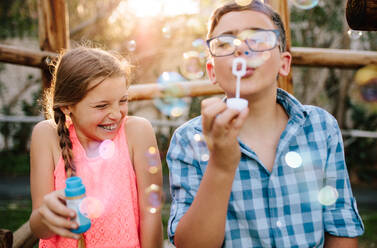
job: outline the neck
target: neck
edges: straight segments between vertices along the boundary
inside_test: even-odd
[[[263,94],[257,95],[252,96],[248,98],[249,104],[249,113],[244,125],[240,133],[267,133],[276,130],[284,120],[285,122],[288,118],[288,117],[281,105],[276,102],[276,87],[274,90],[270,90],[268,93],[264,92]]]

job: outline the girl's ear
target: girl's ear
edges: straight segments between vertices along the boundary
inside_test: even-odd
[[[292,57],[290,53],[288,52],[282,52],[280,56],[281,58],[281,66],[279,72],[279,74],[283,76],[287,76],[289,74],[291,66]]]
[[[63,106],[65,107],[60,107],[61,111],[67,116],[70,116],[71,112],[70,106]]]
[[[206,65],[207,73],[209,78],[212,83],[212,84],[216,84],[216,77],[214,67],[213,60],[208,60]]]

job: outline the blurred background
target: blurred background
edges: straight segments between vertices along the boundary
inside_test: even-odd
[[[70,46],[84,44],[114,50],[125,57],[135,66],[132,84],[163,84],[181,81],[188,85],[192,81],[207,80],[205,69],[207,54],[205,43],[208,17],[214,8],[227,1],[215,0],[71,0],[67,2],[69,18]],[[360,238],[361,247],[376,247],[377,241],[377,65],[373,65],[358,69],[339,69],[304,67],[293,67],[293,93],[302,103],[323,107],[335,116],[343,133],[347,165],[353,189],[366,229],[365,235]],[[30,67],[0,63],[0,229],[8,229],[14,231],[28,220],[31,210],[29,179],[29,146],[31,130],[37,121],[43,119],[43,113],[39,101],[42,87],[41,70]],[[292,47],[309,47],[377,51],[377,32],[354,31],[349,28],[345,18],[345,10],[346,0],[317,1],[311,0],[306,1],[292,0],[289,4]],[[164,160],[171,136],[177,126],[189,119],[200,115],[200,102],[204,97],[169,98],[129,102],[129,114],[142,116],[151,121],[155,129],[163,163],[165,204],[162,210],[165,225],[169,214],[170,199],[168,190],[168,170]],[[38,0],[0,0],[0,44],[16,46],[30,49],[39,50],[38,29]],[[170,89],[174,91],[181,91],[185,89]]]

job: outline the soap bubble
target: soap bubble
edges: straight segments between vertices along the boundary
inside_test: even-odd
[[[241,6],[246,6],[250,4],[253,0],[235,0],[236,3]]]
[[[321,189],[318,194],[318,200],[322,205],[329,206],[335,203],[338,197],[338,193],[337,191],[334,187],[327,185]]]
[[[112,140],[106,139],[100,144],[99,149],[99,155],[104,159],[108,159],[114,156],[115,150],[115,145],[113,141]]]
[[[159,160],[157,151],[156,147],[152,146],[150,147],[149,147],[147,152],[146,155],[148,162],[149,167],[148,171],[152,174],[156,174],[158,171]]]
[[[183,60],[180,66],[180,70],[183,76],[188,79],[193,80],[201,78],[204,76],[204,62],[205,64],[204,58],[201,57],[199,52],[193,51],[188,51],[183,54]]]
[[[165,38],[167,39],[171,38],[171,30],[170,26],[164,26],[162,29],[162,33],[164,37]]]
[[[256,68],[264,64],[271,56],[271,52],[269,51],[260,52],[246,51],[245,53],[247,56],[247,66],[249,67]]]
[[[210,157],[208,153],[205,153],[201,155],[201,159],[203,162],[207,162],[208,161]]]
[[[158,212],[161,209],[163,201],[163,194],[160,186],[159,186],[155,184],[151,184],[145,191],[146,194],[147,204],[148,211],[153,214]]]
[[[136,49],[136,42],[135,40],[131,40],[127,42],[127,50],[131,52],[135,51]]]
[[[318,5],[319,0],[291,0],[292,3],[297,7],[301,9],[309,9],[313,8]]]
[[[104,206],[102,202],[96,198],[92,197],[85,197],[80,204],[79,209],[79,210],[82,214],[90,219],[94,219],[99,217],[103,214],[104,210]]]
[[[347,33],[350,38],[350,39],[355,40],[359,39],[362,35],[363,34],[362,31],[355,30],[349,29],[347,32]]]
[[[292,168],[297,168],[301,166],[303,161],[301,155],[296,152],[290,151],[292,152],[288,152],[285,156],[285,161],[289,167],[290,166]]]
[[[192,42],[192,46],[198,49],[202,49],[201,50],[205,49],[205,47],[206,45],[204,40],[202,39],[197,39]]]
[[[179,73],[175,72],[164,72],[157,80],[161,91],[162,97],[160,98],[156,98],[154,101],[155,106],[165,115],[173,117],[178,117],[182,115],[187,109],[187,104],[183,99],[177,98],[183,96],[187,93],[184,91],[188,90],[181,84],[180,86],[174,83],[186,81]]]

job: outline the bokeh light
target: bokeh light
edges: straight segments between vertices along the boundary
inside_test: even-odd
[[[171,30],[170,26],[167,25],[162,28],[162,33],[164,38],[169,39],[171,38]]]
[[[147,153],[146,152],[146,156],[148,163],[149,167],[148,170],[151,174],[155,174],[159,171],[158,167],[159,163],[159,160],[157,151],[156,147],[152,146],[150,148],[149,146]]]
[[[350,38],[350,39],[355,40],[359,39],[362,35],[363,34],[362,31],[355,30],[349,29],[347,32],[347,33]]]
[[[359,94],[361,99],[366,102],[373,103],[377,102],[377,65],[372,64],[364,67],[358,70],[355,75],[355,81],[357,85],[357,89],[358,93]],[[355,94],[351,94],[352,97],[355,98]]]
[[[290,166],[292,168],[297,168],[301,166],[303,161],[301,156],[297,152],[291,151],[285,155],[285,161],[289,167]]]
[[[338,194],[337,190],[333,187],[329,185],[327,185],[321,189],[318,194],[318,200],[320,203],[321,204],[325,206],[329,206],[335,203],[338,198]]]
[[[201,57],[199,52],[195,51],[188,51],[183,54],[183,60],[180,66],[180,70],[183,76],[188,79],[193,80],[202,78],[204,75],[204,65],[205,61],[203,57]]]
[[[208,161],[210,157],[208,153],[205,153],[201,155],[201,161],[206,162]]]
[[[104,159],[108,159],[113,157],[115,152],[115,145],[113,141],[108,139],[106,139],[100,144],[99,149],[99,155]]]
[[[98,199],[94,197],[85,197],[82,201],[79,206],[79,210],[82,214],[90,219],[94,219],[99,217],[103,214],[104,210],[104,206],[102,202]]]
[[[135,40],[131,40],[127,42],[127,46],[126,46],[128,51],[132,52],[136,50],[136,42]]]
[[[155,184],[151,184],[145,191],[146,195],[147,205],[148,211],[153,214],[158,212],[161,208],[163,203],[163,193],[161,187]]]
[[[167,116],[176,117],[183,115],[186,111],[188,107],[187,103],[182,99],[177,97],[185,96],[187,88],[185,88],[183,84],[178,85],[174,83],[182,82],[187,81],[179,73],[175,72],[163,72],[157,80],[161,91],[162,97],[160,98],[156,98],[154,101],[155,106],[160,110],[160,112]]]
[[[318,5],[319,0],[291,0],[292,3],[297,7],[301,9],[309,9],[313,8]]]

